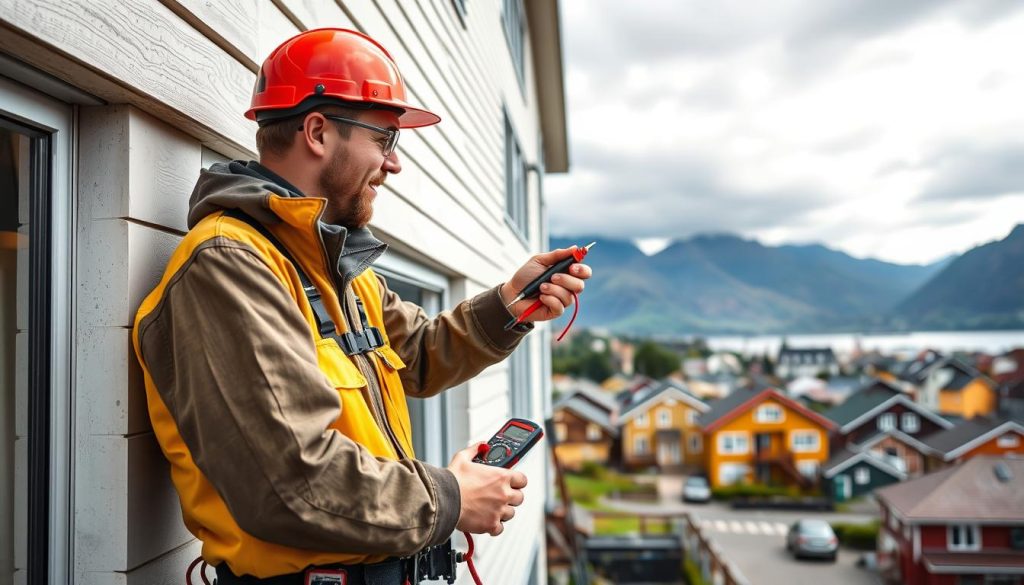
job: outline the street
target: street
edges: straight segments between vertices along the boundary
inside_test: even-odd
[[[715,502],[704,504],[683,503],[675,494],[673,489],[662,490],[662,500],[656,503],[624,502],[604,499],[605,504],[627,512],[644,513],[688,512],[702,528],[705,535],[717,544],[725,560],[746,577],[751,585],[819,585],[823,583],[840,583],[844,585],[876,585],[880,583],[873,573],[855,566],[861,552],[842,548],[836,562],[817,560],[796,560],[785,550],[785,534],[791,524],[800,518],[818,518],[831,522],[867,523],[876,517],[869,510],[848,513],[733,510],[726,504]]]

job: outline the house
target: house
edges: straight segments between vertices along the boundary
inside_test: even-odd
[[[954,427],[924,438],[923,443],[931,450],[925,462],[927,472],[961,462],[979,455],[1024,455],[1024,423],[1012,419],[977,418],[957,423]]]
[[[996,412],[997,394],[994,382],[975,368],[956,358],[946,358],[930,367],[917,399],[926,407],[937,411],[941,414],[956,416],[968,419],[978,416],[987,416]]]
[[[698,376],[687,378],[686,383],[691,393],[706,401],[723,397],[729,394],[739,386],[740,381],[738,377],[727,370],[723,370],[716,374],[705,374]]]
[[[712,488],[743,482],[753,482],[765,484],[786,483],[809,487],[816,483],[821,465],[829,458],[829,436],[836,426],[832,421],[816,413],[774,388],[769,387],[759,390],[738,389],[728,396],[710,404],[710,409],[697,420],[704,432],[706,466]]]
[[[1020,584],[1024,575],[1024,490],[1020,489],[1024,476],[1024,458],[980,456],[959,465],[875,491],[881,514],[881,523],[877,547],[878,568],[886,582],[910,585],[952,585],[970,583],[991,583]]]
[[[1010,380],[1024,377],[1024,348],[1017,348],[993,358],[989,373],[997,383],[1004,383]]]
[[[622,444],[622,466],[635,469],[654,466],[667,471],[678,471],[684,466],[697,466],[703,462],[704,443],[701,431],[696,422],[698,416],[708,410],[708,405],[688,391],[684,384],[672,379],[666,379],[647,386],[632,396],[630,402],[623,406],[618,419]]]
[[[556,443],[555,450],[561,464],[566,470],[580,470],[584,463],[592,462],[606,464],[612,459],[613,448],[619,435],[617,427],[613,424],[612,419],[616,406],[612,398],[604,394],[599,390],[592,390],[581,387],[564,395],[553,407],[552,420]]]
[[[0,583],[178,583],[200,547],[183,523],[166,462],[150,428],[142,379],[128,337],[139,302],[155,284],[185,230],[189,195],[201,169],[221,160],[254,158],[256,124],[245,118],[260,63],[278,44],[302,30],[334,25],[363,31],[381,42],[396,59],[413,102],[439,113],[445,121],[425,131],[403,131],[397,152],[404,168],[380,189],[372,229],[390,248],[378,264],[394,289],[433,313],[503,282],[529,257],[548,248],[543,188],[546,174],[567,171],[568,158],[560,12],[557,0],[409,3],[277,1],[37,0],[0,3],[0,232],[20,232],[1,239],[0,315],[33,315],[0,332],[0,380],[0,403],[14,405],[0,438],[0,549],[17,542],[17,555],[0,552]],[[459,447],[488,438],[509,415],[541,420],[549,416],[550,328],[542,325],[505,362],[440,397],[409,401],[417,456],[442,467]],[[548,482],[544,457],[531,457],[521,463],[533,490],[500,541],[501,555],[487,537],[476,542],[490,561],[479,566],[485,583],[546,583],[542,522]]]
[[[829,376],[839,375],[840,371],[839,365],[831,348],[807,348],[801,349],[791,348],[783,341],[775,367],[775,374],[785,379],[803,376],[815,377],[823,374]]]
[[[823,491],[838,502],[872,493],[875,489],[908,479],[907,473],[889,460],[868,449],[860,449],[854,450],[843,448],[829,459],[822,468]]]
[[[938,432],[952,428],[954,424],[922,407],[889,382],[877,380],[865,386],[850,396],[844,403],[825,412],[824,416],[836,423],[837,427],[832,439],[833,451],[845,449],[854,452],[865,450],[871,451],[900,471],[913,476],[923,473],[925,459],[932,450],[922,442],[923,438]]]

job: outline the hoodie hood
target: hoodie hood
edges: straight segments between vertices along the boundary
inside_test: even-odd
[[[208,170],[202,170],[190,198],[187,222],[190,230],[205,217],[220,210],[239,209],[265,225],[274,225],[283,221],[270,209],[269,198],[272,194],[282,197],[307,197],[293,185],[257,162],[232,161],[228,163],[213,163]],[[336,267],[336,274],[332,275],[340,292],[387,250],[387,245],[375,238],[369,228],[349,228],[319,221],[317,235],[324,248],[329,264]]]

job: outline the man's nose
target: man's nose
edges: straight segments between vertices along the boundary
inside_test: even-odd
[[[388,173],[395,174],[401,172],[402,167],[396,150],[389,155],[384,161],[381,168],[384,171]]]

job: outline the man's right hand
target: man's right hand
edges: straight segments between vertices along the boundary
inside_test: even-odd
[[[520,472],[473,462],[481,442],[456,453],[447,469],[454,474],[460,488],[461,500],[461,511],[457,526],[459,530],[475,534],[486,533],[496,537],[504,530],[503,523],[515,516],[515,507],[523,502],[524,496],[521,490],[527,483],[527,477]]]

